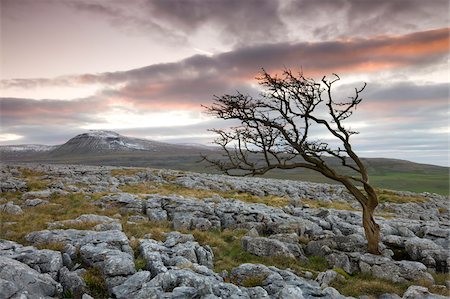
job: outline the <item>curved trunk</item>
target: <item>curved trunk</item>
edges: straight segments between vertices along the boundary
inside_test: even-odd
[[[373,214],[376,207],[363,206],[363,226],[365,231],[365,235],[368,242],[368,252],[376,255],[380,255],[381,253],[379,249],[380,233],[380,228],[378,224],[374,221]]]

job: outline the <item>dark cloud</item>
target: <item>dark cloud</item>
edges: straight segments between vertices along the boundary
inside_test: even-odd
[[[314,0],[297,0],[290,1],[283,11],[288,17],[289,21],[294,23],[300,28],[306,27],[311,29],[317,39],[334,39],[340,37],[364,37],[368,35],[387,34],[402,34],[419,30],[431,29],[448,26],[449,18],[448,12],[450,3],[446,0],[427,1],[415,0],[397,0],[393,1],[389,0],[370,1],[360,0],[324,0],[319,2]]]
[[[420,0],[381,0],[377,1],[353,0],[325,0],[319,2],[315,0],[213,0],[209,1],[195,0],[172,1],[158,0],[126,1],[93,1],[79,0],[69,2],[72,7],[106,18],[113,24],[129,30],[133,29],[166,37],[171,40],[188,41],[192,35],[205,28],[212,28],[216,33],[216,38],[228,44],[247,45],[271,42],[315,40],[328,40],[343,37],[364,37],[368,35],[387,34],[403,34],[414,31],[448,26],[449,1],[445,0],[424,1]]]

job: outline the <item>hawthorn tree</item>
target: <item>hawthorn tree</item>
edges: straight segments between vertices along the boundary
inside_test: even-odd
[[[306,168],[320,173],[326,177],[343,184],[360,204],[363,212],[363,225],[368,243],[368,253],[379,254],[380,229],[373,216],[378,203],[377,195],[369,180],[368,172],[364,164],[352,148],[350,140],[351,136],[358,133],[343,125],[361,102],[360,94],[367,85],[355,89],[353,95],[342,101],[336,101],[332,96],[332,85],[341,79],[336,74],[331,81],[324,76],[320,82],[304,77],[303,73],[295,74],[289,69],[284,70],[281,76],[268,74],[263,68],[261,75],[257,78],[263,90],[260,96],[256,98],[239,92],[233,95],[214,96],[214,103],[206,108],[208,113],[221,119],[238,121],[239,125],[225,129],[210,129],[219,135],[214,142],[222,148],[224,157],[218,159],[204,158],[225,173],[231,175],[261,175],[273,169],[283,169]],[[314,137],[320,128],[328,133],[335,141],[326,142]],[[346,168],[350,170],[344,174],[331,165],[329,157],[334,157]]]

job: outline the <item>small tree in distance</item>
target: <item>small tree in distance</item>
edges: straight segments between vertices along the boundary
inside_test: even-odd
[[[239,93],[232,95],[214,96],[214,103],[206,108],[209,114],[225,120],[237,120],[241,124],[226,130],[218,129],[209,130],[219,134],[214,142],[223,148],[225,159],[203,158],[225,173],[232,175],[261,175],[273,169],[282,169],[307,168],[318,172],[326,177],[343,184],[360,204],[363,211],[363,225],[368,243],[368,253],[379,254],[380,229],[373,217],[374,211],[378,204],[377,194],[369,182],[368,172],[358,155],[353,151],[350,141],[351,136],[358,133],[343,125],[352,114],[361,101],[360,94],[367,85],[355,89],[355,94],[344,101],[334,101],[332,94],[332,85],[341,79],[336,75],[331,81],[325,77],[319,82],[304,77],[302,73],[295,75],[287,68],[280,77],[270,75],[263,69],[261,74],[257,79],[264,90],[258,98]],[[318,126],[333,136],[338,146],[314,138],[314,131]],[[329,164],[330,156],[338,159],[343,166],[351,170],[351,174],[340,173]]]

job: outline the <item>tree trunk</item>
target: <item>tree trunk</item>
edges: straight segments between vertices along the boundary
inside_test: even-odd
[[[368,252],[376,255],[380,255],[381,253],[379,249],[380,233],[380,228],[378,224],[374,221],[373,214],[376,207],[363,206],[363,226],[365,231],[365,235],[368,242]]]

